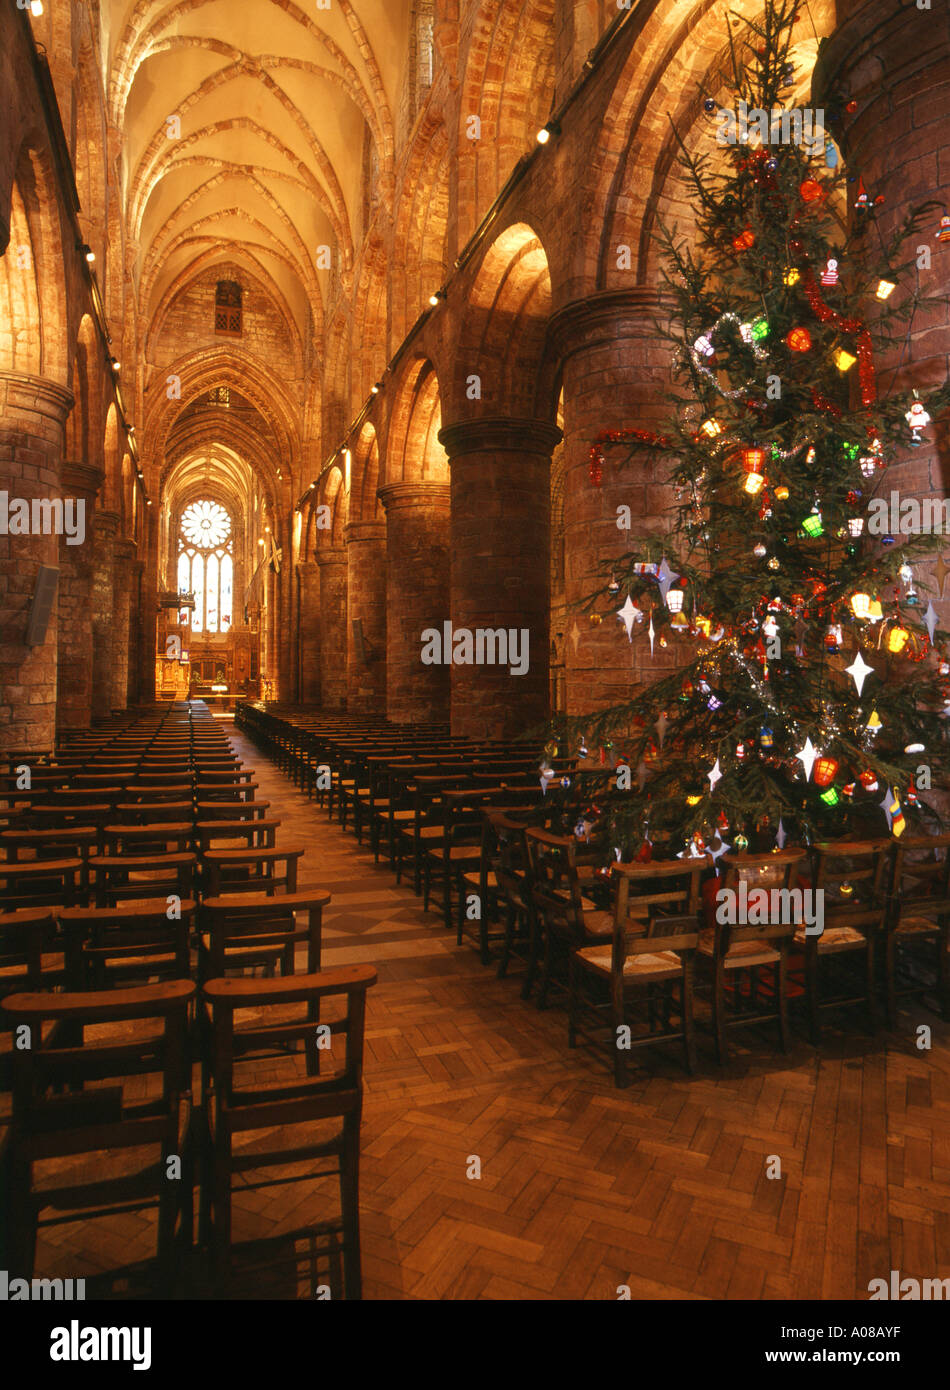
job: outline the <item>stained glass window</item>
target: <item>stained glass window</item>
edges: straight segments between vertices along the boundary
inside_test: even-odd
[[[231,521],[227,511],[218,503],[205,499],[190,504],[182,513],[180,528],[178,562],[178,591],[193,593],[195,604],[189,623],[194,632],[227,632],[231,625],[233,578],[233,542]]]

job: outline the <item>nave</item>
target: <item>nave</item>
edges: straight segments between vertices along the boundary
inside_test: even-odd
[[[933,1049],[921,1055],[906,1027],[870,1038],[857,1020],[827,1030],[818,1051],[795,1032],[788,1057],[777,1054],[767,1029],[734,1035],[728,1067],[717,1069],[711,1037],[700,1029],[698,1074],[687,1078],[675,1048],[641,1050],[630,1087],[618,1092],[598,1050],[566,1047],[565,1011],[556,1000],[543,1012],[521,997],[519,965],[504,979],[442,926],[438,911],[423,912],[409,881],[397,887],[384,855],[379,863],[243,735],[225,723],[236,756],[253,772],[270,817],[281,820],[277,843],[303,847],[298,886],[325,888],[333,897],[324,914],[323,969],[370,962],[379,976],[367,995],[359,1205],[364,1299],[614,1300],[623,1284],[635,1299],[865,1299],[869,1280],[883,1270],[932,1270],[950,1235],[950,1108],[947,1101],[948,1029],[933,1018]],[[312,1183],[234,1195],[235,1274],[231,1297],[313,1298],[315,1285],[334,1274],[308,1235],[292,1239],[335,1213],[333,1185]],[[40,1236],[35,1272],[51,1277],[119,1270],[95,1281],[97,1290],[122,1298],[154,1292],[154,1220],[133,1213],[93,1225],[77,1223]],[[214,1295],[198,1259],[193,1297]],[[766,1156],[781,1155],[782,1181],[766,1178]],[[481,1160],[481,1179],[466,1178],[473,1154]]]

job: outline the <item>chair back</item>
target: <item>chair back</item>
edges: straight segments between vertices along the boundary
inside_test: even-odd
[[[796,904],[802,902],[791,893],[794,886],[800,894],[796,880],[806,857],[806,850],[785,850],[777,853],[763,854],[722,855],[725,871],[723,889],[733,893],[734,914],[729,912],[725,901],[717,901],[715,920],[714,957],[722,960],[737,943],[754,940],[774,940],[787,945],[801,919],[800,911],[796,916]],[[754,910],[756,922],[748,922],[748,915]]]
[[[883,926],[886,916],[889,884],[892,878],[893,839],[879,838],[875,840],[819,842],[812,847],[814,888],[823,892],[823,928],[851,927],[866,934]]]
[[[889,885],[890,917],[893,924],[905,912],[922,913],[942,925],[950,915],[950,832],[933,836],[902,836],[894,847],[891,881]]]
[[[535,910],[548,927],[579,942],[584,938],[582,897],[576,862],[576,839],[572,836],[560,836],[532,827],[525,829],[525,841],[530,872],[530,890]]]

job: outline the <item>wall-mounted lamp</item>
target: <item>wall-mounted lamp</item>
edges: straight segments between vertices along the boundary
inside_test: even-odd
[[[111,361],[111,368],[115,374],[119,374],[121,368],[121,364],[117,359],[113,358]]]
[[[81,249],[85,257],[86,262],[91,265],[95,263],[96,258],[95,254],[88,245],[82,244]]]
[[[546,145],[551,140],[552,136],[560,133],[560,128],[557,122],[550,121],[537,132],[536,140],[539,145]]]
[[[438,306],[439,303],[447,298],[446,292],[443,288],[431,294],[429,298],[429,305],[434,308]]]
[[[44,8],[42,0],[31,0],[30,7],[31,14],[34,18],[38,18],[42,16],[44,12]]]

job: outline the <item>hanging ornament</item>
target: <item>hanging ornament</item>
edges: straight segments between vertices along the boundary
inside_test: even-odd
[[[802,531],[807,537],[814,538],[820,537],[823,533],[823,520],[818,502],[816,501],[811,512],[802,522]]]
[[[824,638],[824,643],[826,651],[831,654],[837,654],[840,650],[843,643],[843,636],[840,624],[830,624],[826,630]]]
[[[749,842],[747,837],[742,832],[735,837],[735,848],[738,854],[743,854],[747,851]]]
[[[650,643],[651,657],[654,655],[654,651],[655,631],[653,622],[652,611],[651,610],[648,633]]]
[[[746,226],[743,230],[732,239],[732,247],[734,251],[740,253],[751,248],[755,242],[755,237],[750,227]]]
[[[769,727],[763,726],[760,730],[759,740],[761,748],[770,749],[774,746],[774,737],[773,730]]]
[[[824,269],[821,274],[820,278],[822,286],[833,286],[837,284],[839,279],[838,267],[838,263],[837,259],[829,258]]]
[[[938,234],[938,239],[942,242],[950,241],[950,214],[944,213],[940,219]]]
[[[791,350],[797,352],[808,352],[812,346],[812,340],[810,332],[805,327],[794,327],[786,336],[785,342]]]
[[[782,819],[780,818],[776,833],[776,843],[777,847],[780,852],[784,849],[785,844],[787,840],[787,833],[785,830]]]
[[[882,301],[886,301],[896,288],[896,283],[883,278],[879,279],[875,290],[875,294],[878,299]]]
[[[799,193],[804,202],[809,204],[823,201],[827,194],[826,190],[820,182],[814,179],[806,179],[800,185]]]
[[[783,284],[790,287],[794,286],[800,280],[800,271],[794,267],[786,267],[783,273]]]
[[[714,790],[717,783],[723,776],[720,766],[720,760],[717,758],[713,767],[707,775],[710,786],[710,793]]]
[[[922,442],[920,432],[929,425],[931,418],[923,405],[918,398],[918,393],[915,389],[914,394],[915,399],[909,410],[905,413],[905,417],[912,431],[912,438],[911,443],[913,447],[918,447]]]
[[[656,578],[664,603],[666,603],[670,588],[682,577],[672,572],[665,557],[663,557],[656,573]]]
[[[878,789],[878,783],[877,776],[872,769],[867,769],[860,774],[858,779],[863,789],[871,794]]]
[[[863,178],[859,178],[859,183],[858,196],[854,204],[855,209],[861,212],[865,212],[869,210],[871,206],[870,200],[863,183]]]
[[[767,552],[767,548],[763,543],[759,542],[754,546],[753,551],[754,555],[758,558],[764,558]]]
[[[718,104],[713,98],[709,97],[704,99],[703,106],[705,112],[710,115],[715,113],[718,109]]]
[[[617,613],[623,624],[629,641],[632,642],[632,630],[634,623],[642,622],[643,612],[633,604],[632,599],[629,594],[624,605]]]
[[[816,785],[823,788],[830,786],[839,769],[839,762],[831,756],[823,755],[815,762],[813,780]]]
[[[867,723],[866,728],[872,737],[878,733],[883,726],[879,715],[876,710],[872,710]]]
[[[931,600],[929,602],[923,616],[923,621],[927,628],[931,643],[933,642],[934,634],[938,620],[938,616]]]
[[[855,684],[859,698],[861,697],[864,683],[868,675],[874,673],[874,668],[864,662],[861,652],[859,650],[854,661],[846,670],[851,676]]]
[[[805,781],[810,780],[812,773],[813,766],[817,756],[817,752],[812,744],[810,737],[807,737],[803,748],[796,753],[796,758],[801,761],[805,774]]]
[[[885,794],[884,800],[879,804],[884,811],[887,821],[888,829],[895,837],[899,837],[906,828],[906,822],[902,811],[899,797],[895,789],[889,788]]]
[[[600,613],[592,612],[588,616],[588,621],[591,626],[598,626],[603,622],[603,617]]]
[[[902,625],[898,623],[891,627],[888,633],[887,643],[889,651],[893,654],[898,654],[903,651],[910,637],[910,632]]]
[[[745,760],[747,755],[745,744],[742,742],[738,742],[736,749],[736,759],[741,762]]]

